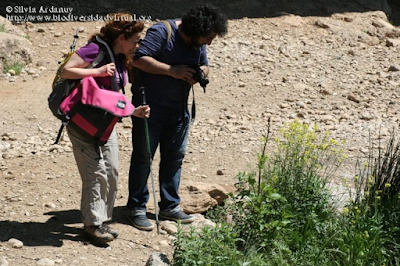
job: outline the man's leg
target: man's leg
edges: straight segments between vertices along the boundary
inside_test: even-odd
[[[149,199],[149,194],[147,182],[150,171],[150,163],[147,146],[144,124],[144,119],[133,117],[132,121],[133,125],[132,138],[133,148],[129,173],[129,197],[127,205],[128,211],[128,219],[131,221],[132,225],[142,230],[152,230],[155,226],[149,222],[146,216],[146,205]],[[150,118],[147,119],[148,124],[151,150],[151,157],[153,157],[157,147],[162,129],[162,117],[159,116],[157,110],[152,108]]]
[[[183,211],[179,208],[180,198],[178,193],[181,177],[181,167],[186,151],[189,128],[189,124],[185,125],[181,117],[180,111],[174,111],[172,114],[169,124],[165,126],[163,134],[160,140],[160,148],[161,158],[159,174],[160,190],[161,199],[160,206],[160,216],[163,218],[177,221],[179,220],[183,223],[189,223],[193,221],[192,217],[182,212]],[[187,112],[186,115],[187,121],[189,121],[189,115]]]

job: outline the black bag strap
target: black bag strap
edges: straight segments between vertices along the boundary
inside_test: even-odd
[[[83,105],[78,104],[76,105],[75,105],[65,117],[65,119],[63,120],[58,132],[56,139],[54,143],[54,144],[58,144],[59,141],[62,135],[63,130],[69,123],[71,119],[79,110],[82,106]]]
[[[115,64],[115,59],[112,51],[107,43],[98,36],[96,36],[96,41],[103,45],[106,49],[108,53],[109,54],[107,54],[111,62]],[[115,73],[114,71],[114,75],[111,78],[111,84],[112,90],[119,92],[119,88]]]

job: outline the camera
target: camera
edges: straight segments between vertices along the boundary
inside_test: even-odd
[[[209,80],[205,75],[202,69],[197,65],[191,65],[190,67],[196,71],[193,75],[193,79],[198,82],[205,92],[206,87],[209,82]]]

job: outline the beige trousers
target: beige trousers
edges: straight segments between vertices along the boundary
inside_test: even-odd
[[[84,226],[96,226],[111,220],[117,192],[118,176],[118,146],[116,130],[115,127],[107,143],[100,147],[100,158],[93,141],[86,139],[72,128],[67,126],[67,131],[73,147],[73,152],[82,181],[81,208],[82,219]]]

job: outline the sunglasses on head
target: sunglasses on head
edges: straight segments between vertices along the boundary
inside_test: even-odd
[[[136,41],[131,42],[135,45],[138,44],[140,45],[143,40],[144,39],[140,39]]]
[[[123,31],[129,28],[130,28],[130,27],[135,25],[137,21],[135,20],[133,20],[133,21],[124,26]]]

